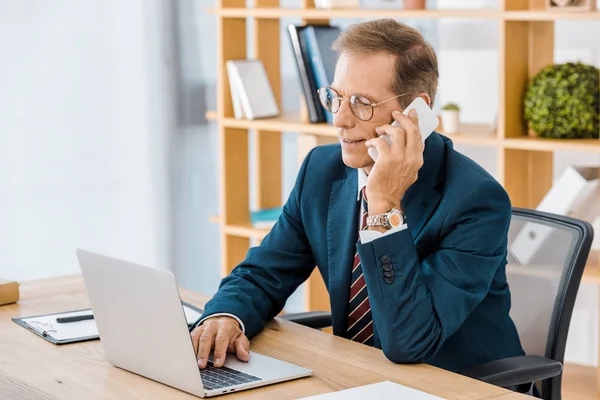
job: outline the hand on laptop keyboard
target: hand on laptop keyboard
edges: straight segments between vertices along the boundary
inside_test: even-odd
[[[218,368],[223,366],[227,353],[235,353],[238,358],[242,361],[248,361],[250,344],[248,339],[242,331],[238,322],[233,318],[226,316],[221,316],[207,319],[199,326],[193,330],[191,334],[198,361],[198,364],[201,369],[205,368],[211,351],[214,347],[214,366]]]

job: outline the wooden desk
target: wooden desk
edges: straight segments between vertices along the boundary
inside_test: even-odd
[[[17,304],[0,307],[0,398],[37,400],[35,399],[196,399],[196,397],[109,365],[105,360],[100,340],[60,346],[55,346],[12,322],[11,318],[90,307],[79,275],[21,283],[21,301]],[[392,381],[450,399],[483,399],[516,400],[530,398],[506,390],[426,365],[397,365],[389,362],[379,350],[336,337],[332,335],[281,320],[275,320],[252,341],[252,350],[311,368],[315,374],[311,377],[227,395],[223,399],[290,399],[323,393],[386,380]],[[202,307],[208,298],[185,290],[181,290],[183,300]]]

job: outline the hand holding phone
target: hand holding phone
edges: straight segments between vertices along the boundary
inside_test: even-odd
[[[411,109],[415,109],[417,113],[419,124],[419,129],[424,143],[427,138],[435,129],[439,124],[439,120],[437,116],[434,112],[421,97],[416,97],[406,108],[403,112],[407,116]],[[368,153],[374,161],[377,161],[378,156],[378,152],[376,148],[372,147],[368,149]],[[391,147],[391,138],[387,135],[382,135]],[[395,126],[399,126],[398,122],[394,121],[391,125]]]

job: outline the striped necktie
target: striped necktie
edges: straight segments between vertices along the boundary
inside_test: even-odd
[[[352,269],[349,307],[348,326],[346,337],[351,340],[373,346],[373,324],[371,311],[366,284],[362,271],[360,260],[358,253],[356,251]],[[361,229],[367,229],[366,222],[368,212],[366,194],[364,186],[361,192],[363,209]]]

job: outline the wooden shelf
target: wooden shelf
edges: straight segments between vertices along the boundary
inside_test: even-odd
[[[533,150],[538,151],[572,151],[585,152],[600,153],[600,140],[596,139],[550,139],[531,137],[522,137],[518,138],[507,138],[502,141],[503,147],[509,149]]]
[[[406,19],[439,19],[443,18],[474,19],[493,19],[511,21],[545,21],[568,20],[600,20],[600,12],[596,11],[587,12],[575,11],[502,11],[495,9],[439,9],[417,10],[389,9],[367,9],[363,8],[353,9],[337,9],[333,10],[286,8],[225,8],[221,9],[209,8],[207,12],[226,18],[244,18],[249,17],[263,19],[276,19],[294,17],[317,20],[325,20],[335,18],[353,18],[368,19],[383,18]]]
[[[500,18],[503,14],[495,9],[479,9],[475,10],[465,9],[446,9],[414,10],[392,9],[367,9],[363,8],[353,9],[336,9],[332,10],[320,9],[278,8],[264,8],[224,8],[220,9],[210,8],[206,11],[227,18],[242,18],[249,17],[265,19],[275,19],[291,17],[300,17],[306,19],[319,20],[337,18],[364,18],[368,19],[383,18],[429,19],[450,18],[481,18],[485,19]]]
[[[225,234],[237,237],[252,238],[261,240],[269,233],[270,229],[263,229],[255,228],[249,223],[245,224],[235,225],[227,225],[223,226]]]
[[[492,134],[490,125],[471,123],[464,123],[461,127],[461,132],[457,134],[446,135],[456,144],[462,144],[484,146],[500,146],[504,148],[511,149],[542,151],[571,151],[600,153],[600,139],[548,139],[532,137],[509,138],[501,139]],[[252,120],[229,118],[223,118],[222,123],[224,127],[262,130],[267,131],[283,131],[334,137],[338,135],[334,126],[323,123],[313,124],[300,121],[299,114],[289,113],[278,117]],[[212,110],[206,113],[207,120],[218,120],[217,113]]]
[[[596,11],[585,12],[579,11],[547,11],[541,10],[539,11],[506,11],[502,13],[502,19],[509,21],[546,21],[569,20],[600,20],[600,12]]]
[[[271,131],[294,132],[320,136],[337,137],[337,132],[334,126],[324,123],[318,123],[314,124],[310,123],[302,122],[298,113],[288,113],[278,117],[252,120],[229,118],[223,118],[221,121],[223,126],[231,128],[235,128],[252,129],[266,131]],[[456,143],[475,145],[494,145],[500,142],[491,132],[491,125],[466,123],[461,126],[461,132],[457,134],[447,135]],[[213,111],[206,112],[207,120],[218,120],[217,113]]]

